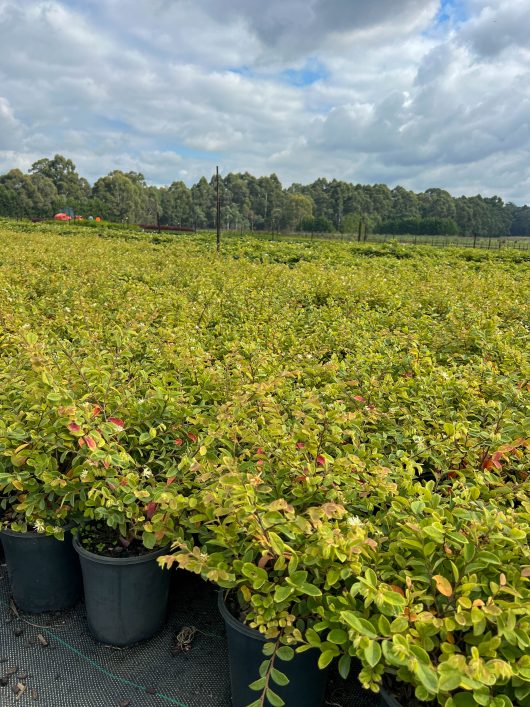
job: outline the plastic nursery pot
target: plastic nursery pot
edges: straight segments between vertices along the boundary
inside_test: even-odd
[[[224,591],[218,593],[218,606],[225,623],[228,642],[232,703],[233,707],[245,707],[259,698],[259,693],[250,689],[248,685],[259,678],[259,668],[265,657],[262,651],[266,639],[259,632],[244,625],[231,614],[226,606]],[[279,661],[277,666],[289,679],[289,684],[282,687],[271,683],[271,688],[283,699],[287,707],[319,707],[323,705],[329,670],[320,670],[317,665],[319,653],[316,649],[295,655],[291,661]],[[265,705],[271,704],[266,700]]]
[[[166,617],[171,573],[158,565],[157,558],[168,551],[167,547],[140,556],[123,558],[98,555],[83,548],[76,536],[73,546],[79,555],[82,571],[88,624],[92,635],[99,641],[105,644],[120,647],[128,646],[150,638],[162,628]]]
[[[36,532],[15,532],[6,529],[1,531],[0,535],[4,549],[11,591],[17,608],[28,613],[36,613],[61,610],[71,607],[82,597],[82,581],[78,557],[72,548],[72,535],[66,531],[64,541]]]

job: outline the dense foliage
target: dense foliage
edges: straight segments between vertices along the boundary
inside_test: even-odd
[[[281,664],[297,650],[318,647],[321,667],[336,659],[345,676],[355,656],[362,661],[361,683],[376,691],[386,675],[411,686],[419,700],[436,700],[447,707],[530,705],[530,573],[529,526],[530,254],[464,250],[332,242],[274,243],[249,237],[227,238],[218,257],[213,236],[149,237],[135,230],[5,223],[0,230],[0,501],[5,523],[18,530],[33,526],[61,536],[63,526],[74,519],[102,523],[115,531],[116,549],[140,542],[147,548],[174,543],[165,565],[177,564],[231,590],[241,618],[271,639],[269,655],[254,686],[280,705],[272,687],[284,680]]]
[[[398,186],[391,190],[383,184],[369,185],[353,184],[335,180],[319,179],[308,185],[294,184],[285,190],[275,174],[256,178],[248,173],[238,174],[230,173],[220,179],[223,229],[325,232],[336,231],[353,234],[364,228],[380,232],[483,236],[530,235],[530,208],[503,202],[499,197],[454,197],[444,190],[432,188],[418,194]],[[53,159],[43,158],[34,163],[27,175],[16,169],[0,176],[0,216],[37,218],[51,216],[68,208],[83,216],[91,215],[122,223],[156,223],[158,217],[162,225],[210,228],[215,226],[216,203],[215,178],[202,178],[189,189],[181,180],[166,187],[147,186],[143,174],[116,170],[96,181],[92,187],[78,174],[72,161],[58,154]]]

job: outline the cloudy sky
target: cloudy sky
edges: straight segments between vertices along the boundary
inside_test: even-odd
[[[530,202],[530,0],[0,0],[0,173],[16,166],[26,170],[34,160],[59,152],[73,159],[79,171],[91,181],[113,169],[142,171],[150,183],[165,184],[181,179],[189,184],[219,165],[222,171],[249,171],[257,176],[276,172],[284,184],[309,182],[322,175],[356,182],[398,184],[419,191],[436,185],[457,194],[498,194],[519,204]]]

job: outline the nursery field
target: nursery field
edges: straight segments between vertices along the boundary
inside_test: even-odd
[[[162,557],[163,567],[178,566],[232,591],[232,615],[270,639],[260,674],[250,675],[257,705],[282,705],[281,690],[294,649],[318,649],[320,668],[337,664],[339,672],[376,693],[382,684],[405,703],[412,699],[448,707],[530,705],[530,499],[530,252],[310,241],[274,242],[242,236],[227,238],[217,256],[213,234],[170,236],[106,227],[96,228],[0,222],[0,518],[13,531],[37,530],[62,538],[67,524],[84,523],[83,547],[108,557],[140,554],[172,544]],[[359,678],[351,666],[354,657],[363,663]]]

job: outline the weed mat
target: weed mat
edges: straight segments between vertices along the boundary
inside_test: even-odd
[[[112,649],[98,643],[89,635],[84,605],[80,603],[72,610],[50,614],[14,616],[11,608],[6,566],[0,567],[0,678],[17,669],[9,678],[7,685],[0,685],[0,707],[201,707],[231,707],[227,650],[223,620],[218,615],[216,590],[189,573],[174,573],[168,619],[162,632],[149,641],[127,649]],[[362,690],[355,681],[347,686],[340,678],[331,677],[326,704],[330,707],[370,707],[374,700]],[[189,632],[181,632],[185,627],[197,629],[189,644]],[[16,695],[17,684],[25,687]]]

